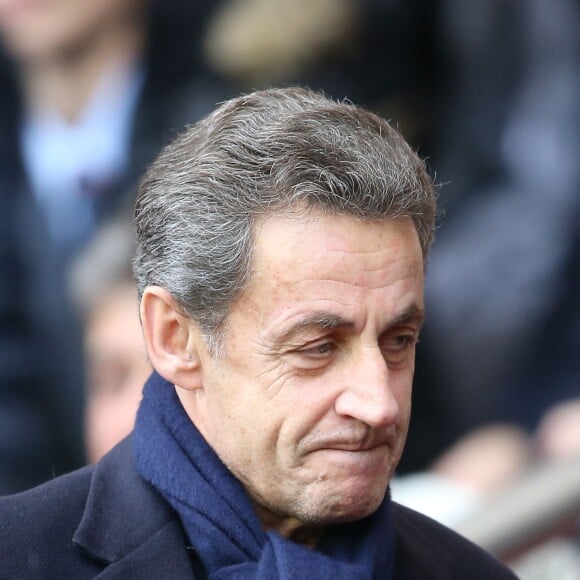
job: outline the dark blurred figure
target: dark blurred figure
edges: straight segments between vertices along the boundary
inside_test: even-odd
[[[81,333],[68,297],[67,274],[76,256],[107,218],[132,203],[134,180],[172,134],[211,109],[228,92],[204,67],[199,48],[209,9],[198,2],[126,0],[20,2],[16,0],[0,0],[0,36],[6,52],[0,55],[0,403],[0,493],[18,491],[84,463],[82,428],[83,381]]]
[[[443,185],[441,200],[447,212],[432,255],[426,292],[431,317],[424,339],[439,367],[440,383],[448,394],[450,418],[459,434],[484,422],[502,420],[531,431],[549,406],[580,395],[579,341],[580,337],[580,295],[578,291],[578,241],[580,231],[580,7],[576,0],[475,0],[468,2],[445,0],[441,2],[440,41],[448,71],[445,102],[432,162]]]
[[[283,0],[223,0],[211,21],[204,47],[209,61],[217,71],[244,89],[289,84],[301,84],[323,90],[332,97],[340,99],[347,98],[393,120],[415,144],[421,144],[430,134],[432,121],[425,104],[432,102],[433,87],[437,85],[440,73],[436,66],[438,51],[434,43],[434,26],[437,4],[426,0],[296,0],[290,3]]]

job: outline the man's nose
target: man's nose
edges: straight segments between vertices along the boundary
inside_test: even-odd
[[[346,385],[335,401],[335,410],[339,415],[351,417],[374,427],[390,426],[396,419],[399,413],[399,406],[389,385],[389,370],[380,349],[368,347],[353,363],[344,378]]]

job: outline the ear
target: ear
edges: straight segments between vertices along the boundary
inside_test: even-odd
[[[142,297],[140,307],[140,314],[144,337],[148,354],[152,365],[159,374],[175,385],[188,390],[193,390],[202,387],[201,374],[201,361],[199,349],[201,334],[195,324],[180,313],[170,293],[166,290],[158,286],[150,286],[145,289]]]

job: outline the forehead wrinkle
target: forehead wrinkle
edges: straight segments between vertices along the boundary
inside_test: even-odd
[[[365,284],[356,284],[351,281],[345,281],[330,279],[322,279],[329,285],[333,286],[337,290],[330,293],[325,292],[325,298],[315,295],[304,298],[299,307],[289,312],[285,307],[268,321],[267,325],[261,333],[264,338],[270,335],[270,340],[279,338],[289,338],[289,329],[295,334],[309,326],[317,326],[321,328],[329,328],[348,327],[352,330],[366,326],[366,313],[363,319],[359,320],[361,313],[357,308],[357,304],[366,303],[376,291],[380,292],[385,286],[399,287],[395,295],[407,294],[407,283],[414,280],[415,276],[413,272],[398,280],[393,283],[384,280],[375,287],[369,287]],[[424,317],[423,310],[422,291],[420,296],[413,292],[409,299],[415,306],[409,316],[405,314],[404,318],[418,318],[421,323]],[[314,278],[300,281],[294,284],[294,290],[300,291],[301,287],[306,286],[312,281],[319,283],[321,278]],[[349,287],[358,289],[356,294],[345,296],[340,287]],[[390,303],[394,296],[390,296],[385,304]],[[297,320],[295,326],[292,320]],[[312,320],[307,319],[312,315]],[[322,320],[316,320],[318,316]],[[346,319],[344,314],[346,308]]]
[[[409,281],[413,281],[418,275],[422,281],[422,270],[417,270],[413,267],[409,272],[405,265],[393,272],[391,271],[383,273],[380,269],[363,271],[358,273],[357,279],[353,279],[353,272],[349,273],[350,279],[323,278],[314,275],[295,282],[292,285],[295,290],[304,287],[313,282],[315,283],[322,282],[328,285],[328,288],[334,287],[338,293],[336,296],[341,296],[341,287],[351,287],[356,288],[360,291],[357,300],[362,300],[365,293],[385,289],[390,286],[403,284]],[[404,274],[400,271],[404,269]]]
[[[389,285],[417,277],[423,278],[423,264],[410,259],[406,256],[389,257],[379,256],[370,264],[355,260],[357,256],[362,254],[351,254],[336,263],[334,268],[323,275],[320,271],[321,258],[317,257],[296,265],[304,270],[301,280],[293,280],[289,277],[290,267],[282,268],[277,272],[277,281],[279,286],[290,285],[297,288],[312,282],[316,283],[321,282],[332,285],[341,285],[352,286],[367,290],[380,289]],[[327,265],[333,262],[328,254],[324,260]],[[336,254],[345,254],[337,251]]]

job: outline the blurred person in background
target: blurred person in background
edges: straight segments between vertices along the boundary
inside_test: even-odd
[[[393,496],[452,525],[483,512],[504,490],[517,490],[535,470],[580,462],[580,163],[580,6],[575,0],[475,1],[440,1],[436,25],[441,67],[447,72],[438,90],[440,101],[438,119],[428,153],[442,183],[440,201],[446,213],[433,248],[426,285],[426,302],[430,314],[420,343],[430,355],[433,373],[415,384],[417,392],[435,388],[447,401],[445,415],[456,443],[430,463],[430,483],[418,478],[415,486]],[[525,578],[577,578],[577,558],[571,576],[548,572],[535,561],[536,574]],[[542,512],[543,497],[539,492],[527,512]],[[572,520],[580,511],[578,504],[566,513]],[[549,505],[553,489],[542,490]]]
[[[0,297],[0,493],[18,491],[84,463],[82,428],[83,384],[81,329],[72,307],[67,282],[70,268],[80,250],[89,242],[105,219],[132,201],[133,182],[172,132],[197,119],[225,95],[225,87],[206,70],[198,48],[208,11],[201,3],[133,0],[50,0],[38,1],[0,0],[0,176],[0,233],[2,237]]]
[[[176,1],[163,2],[140,0],[90,0],[81,4],[72,0],[47,0],[36,2],[0,0],[0,36],[5,52],[2,82],[6,84],[0,111],[4,129],[10,130],[5,137],[13,147],[13,160],[18,162],[12,172],[19,171],[38,204],[60,258],[65,261],[87,242],[101,219],[110,215],[123,203],[131,205],[131,185],[144,166],[173,132],[205,113],[224,95],[223,89],[209,74],[198,49],[208,11],[194,2],[188,7]]]
[[[88,378],[85,414],[85,437],[88,461],[94,463],[132,431],[143,385],[152,370],[147,358],[138,315],[138,303],[136,286],[132,278],[128,277],[110,286],[93,308],[89,316],[85,332],[85,347]]]
[[[433,120],[425,106],[433,96],[433,89],[439,81],[440,72],[436,66],[438,50],[433,38],[437,4],[426,0],[296,0],[292,2],[281,0],[222,0],[213,14],[204,37],[203,48],[208,61],[215,70],[244,90],[280,84],[297,83],[322,90],[336,98],[346,98],[363,104],[382,116],[393,119],[410,140],[425,147]]]
[[[0,0],[0,28],[3,44],[12,59],[15,85],[19,101],[16,110],[2,112],[15,118],[15,148],[19,154],[25,178],[47,224],[50,236],[60,256],[65,260],[90,238],[105,204],[112,204],[111,189],[125,171],[129,162],[130,131],[138,96],[142,89],[144,71],[141,61],[145,43],[145,3],[140,0],[114,0],[79,2],[64,0],[29,2]]]
[[[122,213],[105,222],[91,242],[81,253],[72,270],[71,287],[77,310],[82,313],[84,332],[84,348],[87,378],[84,418],[84,437],[88,462],[93,463],[129,434],[133,427],[143,385],[152,371],[146,352],[139,320],[137,289],[131,270],[131,262],[135,248],[133,227],[126,215]]]
[[[571,454],[580,447],[578,430],[569,426],[580,424],[580,358],[580,137],[580,6],[575,0],[531,0],[516,2],[477,0],[467,3],[445,0],[440,3],[439,28],[442,63],[447,69],[447,78],[440,91],[444,96],[431,157],[443,186],[440,198],[446,214],[433,249],[426,297],[431,315],[422,340],[436,362],[436,388],[446,393],[448,417],[457,438],[470,433],[436,468],[455,474],[476,490],[509,482],[527,460],[529,447],[520,443],[532,437],[532,458]],[[477,456],[488,469],[473,468]]]

